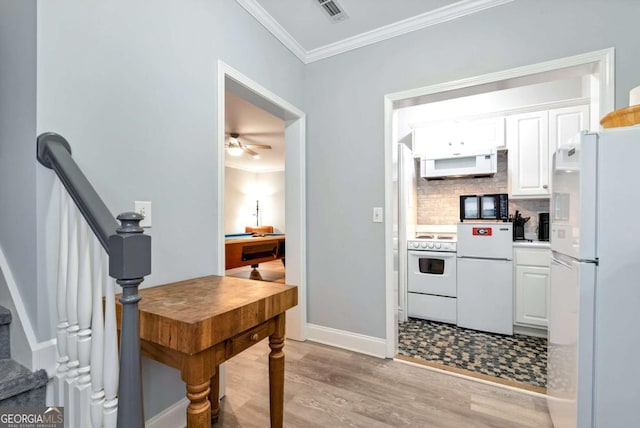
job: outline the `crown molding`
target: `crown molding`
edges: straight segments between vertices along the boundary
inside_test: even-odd
[[[293,36],[280,25],[256,0],[235,0],[246,10],[261,24],[270,32],[294,54],[304,63],[306,63],[307,52],[293,37]]]
[[[305,64],[313,62],[408,33],[414,31],[452,20],[484,10],[512,2],[516,0],[462,0],[448,6],[443,7],[360,34],[340,41],[307,51],[255,0],[235,0],[245,9]]]

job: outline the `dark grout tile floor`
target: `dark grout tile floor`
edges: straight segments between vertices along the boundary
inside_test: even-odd
[[[466,329],[454,325],[412,318],[407,322],[399,324],[399,339],[398,354],[430,362],[457,368],[520,383],[524,383],[538,387],[546,388],[547,339],[516,334],[509,336]]]

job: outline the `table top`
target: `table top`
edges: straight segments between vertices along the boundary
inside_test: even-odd
[[[192,354],[203,350],[276,316],[297,305],[297,287],[281,284],[230,277],[208,276],[159,286],[142,289],[138,292],[142,297],[139,303],[140,315],[140,338],[186,353]],[[121,305],[117,303],[119,311]]]
[[[253,236],[253,234],[235,234],[233,235],[228,235],[225,239],[225,244],[243,243],[252,242],[267,242],[280,241],[285,240],[285,234],[265,234],[265,236]]]

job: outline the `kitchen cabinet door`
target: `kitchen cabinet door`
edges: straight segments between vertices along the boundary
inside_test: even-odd
[[[549,268],[533,266],[516,266],[515,270],[516,280],[516,300],[515,323],[537,326],[547,328],[548,322],[548,307],[547,303],[548,299],[549,281]]]
[[[532,327],[547,328],[548,324],[548,313],[550,278],[550,251],[546,249],[520,248],[514,250],[514,284],[515,306],[514,320],[516,324]]]
[[[506,116],[506,133],[507,137],[509,178],[511,198],[538,198],[550,196],[549,185],[550,172],[549,167],[549,146],[548,115],[547,111],[535,112]]]
[[[589,129],[588,123],[589,117],[589,105],[578,105],[569,107],[554,109],[548,111],[549,117],[549,165],[552,165],[552,158],[554,153],[558,146],[568,141],[581,131]]]
[[[481,150],[487,148],[505,149],[505,133],[504,116],[491,118],[470,120],[459,123],[460,139],[469,150]]]
[[[413,157],[431,156],[431,157],[450,152],[453,142],[458,138],[454,134],[454,128],[451,122],[435,122],[422,127],[418,127],[413,130]]]

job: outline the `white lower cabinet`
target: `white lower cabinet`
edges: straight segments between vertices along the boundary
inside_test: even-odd
[[[550,250],[533,248],[514,248],[514,255],[514,313],[514,321],[516,325],[546,329],[548,324],[548,306],[550,278]]]

